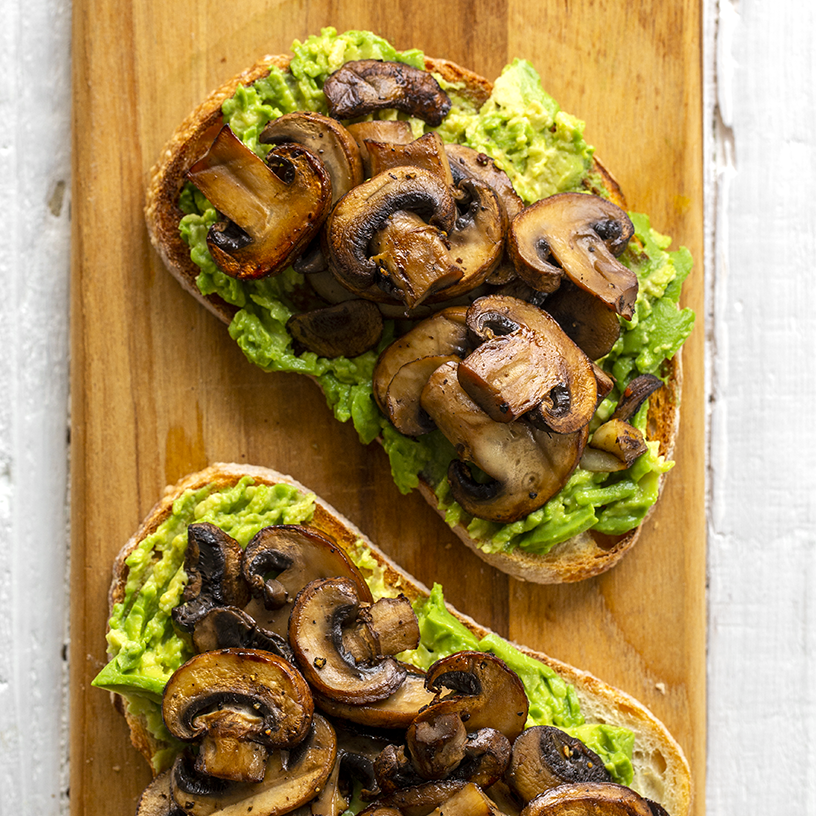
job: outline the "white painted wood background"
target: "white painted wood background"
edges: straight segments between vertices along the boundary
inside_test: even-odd
[[[814,52],[816,5],[812,0],[706,0],[705,37],[707,133],[707,323],[709,595],[707,807],[710,815],[791,813],[816,815],[816,442],[812,407],[816,397],[816,320],[812,290],[816,225],[812,197],[816,189],[816,58]],[[0,393],[0,815],[63,815],[68,809],[66,681],[69,457],[68,308],[70,207],[70,3],[66,0],[0,0],[0,200],[2,204]]]

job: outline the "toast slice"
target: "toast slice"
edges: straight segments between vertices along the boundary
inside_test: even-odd
[[[305,497],[313,498],[313,516],[302,523],[326,533],[353,558],[376,595],[403,593],[415,604],[429,596],[429,590],[396,564],[347,519],[301,484],[290,477],[265,467],[236,464],[216,463],[204,470],[187,476],[174,485],[169,486],[115,560],[109,598],[111,611],[125,599],[130,571],[128,560],[145,557],[144,541],[174,515],[176,503],[193,494],[209,498],[235,487],[240,481],[294,491],[295,501]],[[692,792],[689,767],[681,748],[662,723],[645,707],[632,697],[589,674],[541,653],[518,646],[522,653],[550,667],[562,681],[573,687],[586,723],[602,723],[629,729],[634,735],[633,765],[634,778],[631,786],[642,795],[660,803],[673,816],[684,816],[689,812]],[[167,756],[161,764],[154,760],[167,746],[151,729],[143,707],[128,705],[120,694],[113,694],[116,706],[127,718],[133,744],[152,765],[155,773],[168,766]],[[449,612],[479,640],[492,633],[477,622],[446,605]],[[186,536],[186,528],[176,525],[174,535]],[[142,622],[143,628],[151,626],[149,619]]]
[[[190,249],[180,235],[179,223],[184,214],[179,207],[179,194],[185,182],[185,173],[207,148],[222,121],[221,106],[239,87],[248,85],[266,75],[272,67],[286,71],[291,59],[286,56],[267,56],[241,74],[232,78],[208,96],[180,125],[167,144],[152,171],[147,194],[145,213],[151,241],[165,265],[187,291],[227,325],[239,310],[216,294],[202,294],[195,282],[201,269],[190,259]],[[622,533],[602,533],[590,528],[554,545],[544,554],[542,546],[535,552],[519,547],[489,546],[489,542],[468,528],[471,518],[465,515],[461,520],[449,521],[458,537],[481,558],[496,568],[520,580],[542,583],[575,582],[597,575],[612,567],[635,545],[644,523]],[[649,399],[646,439],[659,443],[658,455],[670,461],[679,422],[679,406],[682,380],[681,359],[679,353],[665,363],[661,373],[666,386]],[[479,108],[489,98],[493,87],[488,80],[447,60],[425,58],[426,68],[457,88],[458,93]],[[625,208],[625,200],[619,185],[600,161],[594,158],[588,191],[604,195]],[[446,512],[436,494],[440,481],[433,483],[427,474],[420,473],[418,486],[424,497],[444,517]]]

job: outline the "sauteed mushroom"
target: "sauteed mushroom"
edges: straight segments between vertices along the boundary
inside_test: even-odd
[[[652,808],[650,802],[627,787],[609,782],[603,783],[584,783],[564,784],[550,789],[534,798],[522,811],[520,816],[655,816],[656,812]]]
[[[206,155],[189,169],[188,177],[229,221],[216,224],[209,231],[207,243],[215,261],[226,274],[242,279],[262,277],[279,273],[305,248],[323,223],[331,202],[331,181],[320,160],[300,145],[288,144],[273,148],[264,162],[234,135],[228,126],[224,125]]]
[[[383,321],[381,313],[375,304],[367,300],[352,299],[328,307],[316,309],[294,315],[287,321],[286,327],[294,339],[307,349],[321,356],[332,358],[343,356],[351,358],[355,357],[376,346],[381,337],[383,329]]]
[[[545,423],[557,433],[570,433],[588,425],[597,405],[598,384],[590,360],[563,332],[558,325],[546,312],[531,304],[511,297],[492,295],[476,300],[467,313],[468,330],[483,341],[458,367],[459,382],[471,398],[496,422],[510,422],[535,407]]]
[[[577,285],[600,298],[607,307],[628,319],[633,316],[638,284],[636,275],[615,259],[623,252],[634,232],[634,227],[625,212],[615,204],[597,196],[580,193],[561,193],[537,202],[526,208],[512,220],[508,241],[508,248],[520,277],[540,291],[551,292],[557,289],[564,273]]]
[[[309,731],[313,710],[313,701],[307,683],[292,665],[280,658],[259,650],[224,649],[197,655],[176,670],[168,682],[163,695],[162,716],[168,729],[176,738],[186,741],[200,741],[201,748],[195,766],[200,772],[223,779],[250,782],[261,782],[270,748],[296,745]]]
[[[566,783],[610,781],[610,777],[599,757],[579,740],[552,726],[535,726],[525,730],[514,742],[507,778],[510,787],[526,803],[545,790]]]
[[[454,498],[467,512],[480,518],[506,523],[519,519],[541,506],[563,486],[578,463],[585,445],[588,432],[587,426],[570,434],[557,434],[537,429],[522,419],[511,423],[496,423],[470,398],[459,383],[455,363],[447,363],[434,371],[421,396],[422,407],[454,446],[460,459],[474,464],[491,479],[487,483],[475,481],[463,461],[454,460],[449,467],[448,476]]]
[[[384,109],[397,109],[423,120],[433,127],[440,125],[450,109],[451,101],[430,73],[402,63],[368,59],[348,62],[326,79],[323,89],[328,104],[330,116],[339,119],[350,119]]]
[[[353,187],[363,181],[363,167],[358,146],[352,135],[337,121],[320,113],[300,111],[284,115],[268,123],[259,137],[259,142],[266,144],[279,144],[290,142],[301,144],[320,159],[326,167],[331,180],[332,196],[331,203],[333,204]]]
[[[176,626],[187,633],[193,633],[197,625],[213,608],[226,606],[241,607],[249,601],[249,590],[241,574],[241,562],[243,551],[237,542],[215,525],[207,523],[195,523],[188,526],[184,566],[188,579],[179,605],[173,609],[172,619]]]
[[[262,781],[255,783],[230,782],[203,775],[197,771],[187,754],[180,755],[171,771],[173,797],[180,809],[191,816],[208,816],[213,813],[225,812],[245,816],[281,816],[292,811],[313,798],[326,782],[335,763],[337,742],[334,731],[330,724],[319,715],[315,715],[306,736],[299,745],[288,751],[275,750],[267,760]]]
[[[335,206],[326,224],[325,235],[325,247],[332,272],[346,288],[364,296],[377,279],[378,264],[370,255],[370,244],[378,230],[384,228],[389,218],[397,212],[410,212],[427,219],[430,226],[448,232],[453,228],[456,216],[456,206],[446,185],[429,172],[418,168],[397,167],[355,187]]]
[[[370,140],[374,142],[394,144],[407,144],[414,140],[413,132],[409,123],[404,120],[371,120],[348,124],[346,128],[356,141],[360,152],[366,178],[372,176],[370,159],[366,142]]]
[[[343,576],[351,580],[360,599],[367,603],[372,601],[371,593],[363,577],[344,549],[318,530],[300,525],[274,525],[260,530],[247,545],[242,562],[242,571],[254,599],[247,608],[247,612],[266,629],[282,635],[288,635],[289,618],[297,593],[314,579]]]
[[[360,704],[371,703],[387,698],[403,684],[406,674],[405,666],[389,656],[357,662],[344,641],[344,629],[354,625],[360,609],[360,598],[355,584],[347,578],[313,580],[297,596],[289,621],[289,637],[297,662],[311,686],[323,695],[343,703]],[[391,654],[417,646],[418,630],[399,627],[386,638]],[[401,638],[406,632],[409,638]]]

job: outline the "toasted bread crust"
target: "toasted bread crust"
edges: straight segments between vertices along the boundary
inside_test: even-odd
[[[661,722],[637,700],[588,673],[536,651],[518,645],[522,652],[548,665],[576,690],[587,722],[601,722],[628,728],[635,733],[635,779],[633,786],[642,794],[661,803],[672,816],[684,816],[689,812],[692,792],[689,766],[681,748]],[[271,485],[285,483],[304,493],[313,492],[289,476],[264,467],[216,462],[206,469],[190,475],[165,490],[163,495],[115,559],[109,597],[111,607],[123,598],[127,575],[126,557],[172,513],[172,502],[187,490],[196,490],[209,485],[217,490],[234,486],[243,476],[250,476],[258,483]],[[402,592],[412,601],[429,594],[428,588],[402,569],[374,544],[351,522],[319,497],[315,497],[315,514],[311,525],[330,535],[343,549],[354,550],[362,540],[381,568],[386,585]],[[150,733],[143,718],[128,713],[119,696],[113,694],[117,709],[126,716],[133,744],[149,761],[161,746]],[[451,612],[479,638],[489,634],[490,630],[448,605]]]
[[[234,94],[239,85],[247,85],[267,74],[272,66],[285,70],[290,62],[288,56],[267,56],[211,93],[181,124],[165,147],[158,162],[151,172],[145,211],[150,239],[164,263],[185,289],[225,323],[229,324],[237,309],[216,295],[203,295],[195,285],[199,269],[190,258],[189,249],[180,236],[178,226],[182,214],[177,205],[179,193],[185,181],[185,172],[206,150],[221,122],[221,104]],[[636,544],[643,524],[624,535],[616,537],[602,536],[588,531],[557,545],[544,556],[517,549],[511,552],[488,553],[483,550],[462,525],[453,528],[456,535],[484,561],[517,579],[544,584],[580,581],[597,575],[613,567]],[[679,404],[682,379],[680,353],[668,363],[666,387],[650,398],[648,438],[660,440],[660,453],[670,458],[679,422]],[[492,91],[492,82],[448,60],[426,58],[426,68],[457,86],[457,92],[480,107]],[[594,158],[593,171],[603,181],[603,190],[590,189],[590,193],[603,193],[620,206],[626,208],[625,197],[617,181],[598,159]],[[421,493],[434,508],[438,506],[432,485],[421,480],[419,487]]]

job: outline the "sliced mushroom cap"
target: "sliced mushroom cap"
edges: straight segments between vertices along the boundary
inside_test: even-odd
[[[407,728],[422,708],[428,705],[433,700],[435,695],[425,689],[424,673],[406,664],[406,676],[402,685],[393,693],[384,699],[373,703],[355,705],[340,703],[317,692],[313,693],[316,705],[330,715],[373,728]]]
[[[331,180],[332,194],[332,205],[353,187],[363,182],[363,168],[359,149],[353,136],[337,121],[319,113],[300,111],[284,115],[268,123],[258,138],[260,142],[266,144],[278,144],[289,142],[301,144],[320,159],[326,167]]]
[[[495,803],[487,796],[479,785],[471,782],[467,784],[459,791],[442,803],[432,812],[432,816],[503,816]]]
[[[269,748],[295,745],[308,733],[313,712],[313,702],[310,690],[300,673],[288,662],[267,652],[245,649],[226,649],[197,655],[173,673],[163,694],[162,717],[172,736],[185,741],[200,740],[201,748],[195,764],[199,771],[212,776],[239,781],[261,781]]]
[[[194,767],[189,757],[182,753],[171,770],[173,796],[181,811],[192,816],[208,816],[214,812],[244,816],[280,816],[311,800],[328,779],[336,759],[336,738],[332,726],[319,715],[315,715],[306,738],[293,750],[276,750],[267,760],[263,780],[257,783],[228,782],[201,775]]]
[[[526,208],[512,220],[508,238],[508,248],[520,277],[541,291],[551,292],[556,290],[564,273],[578,286],[600,298],[606,306],[629,320],[633,316],[638,287],[636,275],[616,260],[634,233],[634,227],[625,212],[615,204],[597,196],[580,193],[561,193],[537,202]]]
[[[362,295],[376,281],[378,266],[369,253],[372,239],[392,215],[400,211],[412,212],[427,220],[430,225],[447,232],[453,228],[456,216],[456,208],[450,192],[444,183],[427,171],[416,168],[399,167],[377,176],[352,189],[335,207],[326,223],[324,246],[332,272],[345,287]]]
[[[627,787],[609,782],[603,783],[586,783],[564,784],[549,790],[535,797],[522,811],[520,816],[654,816],[648,801]]]
[[[458,367],[459,382],[471,398],[496,422],[511,422],[536,406],[544,422],[557,433],[571,433],[587,425],[594,414],[597,403],[598,385],[590,360],[564,333],[552,317],[534,305],[508,296],[493,295],[477,299],[467,312],[468,330],[484,341]]]
[[[189,169],[188,177],[230,222],[213,225],[208,235],[207,243],[214,260],[226,274],[239,278],[257,278],[276,274],[288,266],[314,237],[328,214],[331,198],[331,182],[323,165],[311,152],[296,144],[282,145],[272,150],[264,161],[243,144],[225,125],[206,155]]]
[[[287,640],[279,634],[262,629],[252,617],[237,607],[213,607],[197,622],[193,634],[193,645],[196,652],[200,653],[227,648],[238,648],[259,649],[270,652],[288,661],[293,663],[293,654]]]
[[[365,144],[369,157],[371,177],[397,166],[407,166],[423,168],[436,176],[449,187],[453,187],[453,178],[444,145],[438,133],[431,131],[418,138],[407,143],[400,143],[388,141],[380,141],[367,138]]]
[[[361,601],[354,582],[346,578],[314,580],[298,594],[289,620],[289,637],[297,662],[310,684],[321,694],[344,703],[363,704],[385,699],[403,684],[406,673],[405,666],[390,657],[364,664],[356,663],[343,644],[343,628],[354,623]]]
[[[597,360],[609,353],[620,335],[621,325],[616,313],[606,307],[598,297],[565,280],[555,292],[548,296],[543,307],[558,323],[569,338],[592,360]]]
[[[407,144],[414,140],[413,132],[409,122],[402,120],[376,120],[371,120],[348,124],[346,128],[356,141],[359,148],[366,178],[372,176],[369,154],[365,142],[369,140],[380,143],[401,144]]]
[[[429,708],[441,711],[459,713],[469,731],[477,731],[484,728],[495,729],[512,741],[523,731],[528,714],[529,702],[521,680],[501,659],[488,653],[475,651],[461,651],[436,661],[429,669],[426,675],[426,687],[437,694],[439,698]],[[451,692],[442,696],[446,689]]]
[[[494,160],[485,154],[463,145],[453,144],[446,144],[445,147],[454,181],[457,185],[464,178],[476,179],[490,186],[498,195],[506,214],[508,222],[524,208],[524,203],[513,187],[508,175],[496,165]]]
[[[507,220],[497,195],[486,183],[473,179],[463,179],[458,186],[462,198],[461,210],[454,228],[449,234],[447,240],[451,260],[463,271],[462,278],[433,296],[434,300],[455,298],[472,291],[482,284],[496,268],[502,257],[507,226]]]
[[[272,525],[259,531],[247,545],[242,559],[242,573],[254,598],[245,609],[263,629],[288,637],[290,615],[297,593],[314,579],[343,576],[351,580],[361,601],[368,603],[372,601],[370,590],[361,573],[343,548],[318,530],[300,525]]]
[[[451,355],[426,357],[405,364],[397,372],[388,386],[385,403],[385,412],[392,424],[403,434],[409,436],[418,436],[433,430],[436,426],[421,406],[420,399],[422,391],[432,374],[438,367],[447,362],[458,362],[461,358]]]
[[[286,327],[294,339],[308,350],[324,357],[335,358],[342,356],[350,358],[355,357],[376,346],[382,336],[383,326],[382,315],[375,304],[365,300],[353,299],[327,307],[293,315],[287,322]]]
[[[646,441],[640,430],[622,419],[611,419],[595,430],[582,457],[581,465],[584,469],[601,472],[616,472],[630,467],[647,449]]]
[[[399,789],[381,798],[364,810],[360,812],[359,816],[372,816],[377,813],[379,808],[394,808],[404,816],[426,816],[468,784],[462,780],[443,780],[429,782],[408,788]]]
[[[628,421],[638,411],[644,400],[664,385],[663,381],[657,376],[650,374],[642,374],[631,380],[624,390],[612,418]]]
[[[407,309],[414,309],[436,293],[450,291],[455,284],[463,279],[464,269],[454,261],[449,251],[449,239],[444,232],[426,222],[416,213],[400,210],[391,215],[371,239],[371,259],[377,266],[379,277],[377,282],[382,290],[404,304]]]
[[[466,323],[467,308],[463,307],[449,307],[420,322],[412,329],[395,340],[381,353],[375,366],[372,378],[372,386],[375,399],[382,412],[388,414],[387,400],[388,389],[396,374],[404,365],[423,358],[442,356],[464,357],[469,347]]]
[[[468,737],[467,730],[458,712],[435,709],[432,705],[426,712],[421,712],[408,729],[406,733],[406,746],[411,760],[418,773],[426,780],[446,778],[458,766],[465,756],[465,748]]]
[[[562,488],[579,461],[586,442],[588,426],[570,434],[558,434],[536,429],[522,419],[511,423],[496,423],[470,398],[459,383],[455,363],[446,363],[433,373],[421,396],[421,405],[455,448],[460,459],[474,464],[491,479],[486,483],[476,482],[462,461],[454,460],[449,467],[448,476],[454,498],[472,516],[508,524],[525,516],[540,507]]]
[[[552,726],[535,726],[525,730],[514,742],[507,777],[510,788],[526,803],[544,791],[565,783],[590,782],[610,782],[610,777],[603,764],[602,760],[581,741]]]
[[[153,779],[140,796],[137,806],[136,816],[183,816],[183,811],[179,809],[172,797],[171,778],[171,772],[168,770]]]
[[[384,109],[396,109],[422,119],[434,128],[441,124],[451,107],[450,100],[430,73],[402,63],[368,59],[348,62],[326,79],[323,89],[327,102],[330,116],[339,119],[350,119]]]
[[[391,655],[415,648],[419,645],[420,633],[417,617],[406,595],[401,594],[395,597],[383,597],[370,606],[364,606],[360,608],[355,622],[345,630],[342,637],[344,647],[356,664],[369,662],[385,655]]]
[[[197,623],[214,607],[227,606],[244,606],[249,599],[249,590],[241,574],[241,561],[243,552],[239,544],[221,529],[210,523],[195,523],[188,526],[184,566],[188,579],[179,605],[173,609],[172,619],[176,626],[187,633],[192,633]]]

